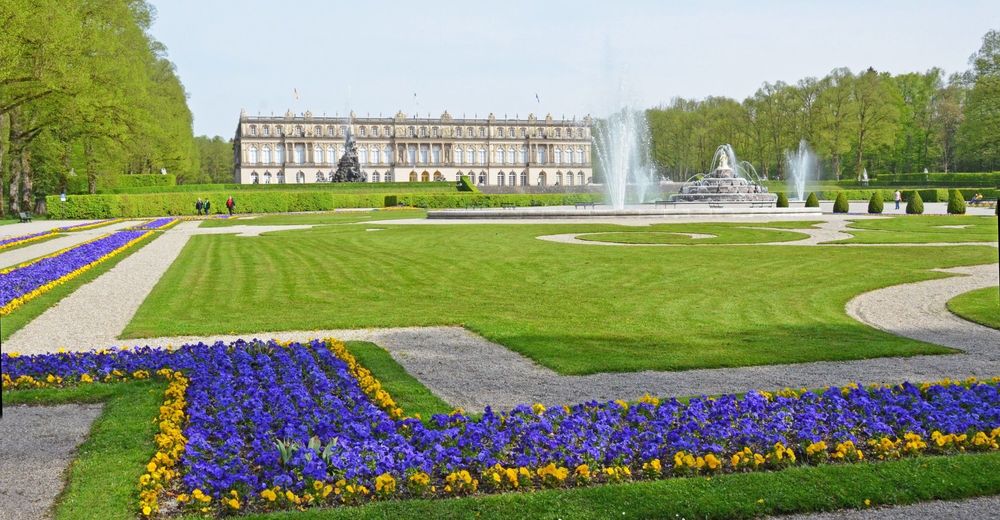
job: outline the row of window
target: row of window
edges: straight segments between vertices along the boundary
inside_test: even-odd
[[[332,145],[326,147],[314,146],[312,160],[307,162],[305,144],[294,144],[293,149],[293,164],[303,164],[310,162],[317,164],[335,163],[344,154],[344,148]],[[418,156],[420,164],[441,164],[442,150],[440,145],[411,145],[406,148],[406,164],[417,164]],[[285,150],[283,146],[276,146],[273,155],[271,145],[264,145],[259,152],[256,144],[248,147],[247,164],[280,164],[285,162]],[[452,149],[452,163],[457,164],[487,164],[487,149],[483,145],[478,148],[457,146]],[[359,162],[363,164],[376,164],[391,163],[393,159],[392,149],[388,146],[360,146],[358,150]],[[495,148],[493,161],[497,164],[523,164],[528,162],[528,149],[524,145],[517,149],[512,146]],[[585,164],[586,155],[583,147],[558,147],[553,150],[552,164]],[[549,160],[546,147],[537,147],[535,159],[537,163],[547,164]]]
[[[587,130],[581,127],[575,128],[562,128],[558,127],[549,129],[542,127],[533,128],[523,127],[493,127],[492,137],[501,138],[527,138],[530,132],[531,137],[577,138],[582,139],[588,136]],[[428,137],[437,138],[442,137],[443,128],[436,126],[407,126],[405,133],[406,137]],[[452,136],[460,138],[487,137],[487,127],[457,126],[445,128],[452,128]],[[369,126],[357,126],[357,137],[375,137],[392,135],[392,126],[381,126],[371,125]],[[322,126],[317,125],[313,127],[312,136],[345,137],[348,126],[343,124],[337,127],[333,125],[327,125],[325,133]],[[304,136],[305,128],[301,125],[294,125],[291,131],[291,136]],[[260,125],[261,136],[272,136],[272,125]],[[273,135],[284,135],[285,131],[284,127],[280,125],[274,125]],[[258,136],[258,125],[249,125],[248,131],[250,136]]]
[[[567,173],[557,172],[554,176],[554,186],[564,185],[568,186],[583,185],[591,181],[585,177],[584,172],[565,172]],[[523,171],[519,173],[513,172],[505,173],[501,171],[496,174],[496,185],[528,186],[528,173]],[[285,184],[287,180],[283,171],[273,175],[267,170],[262,176],[255,171],[250,174],[251,184],[269,184],[273,182],[279,184]],[[479,185],[488,185],[488,179],[486,172],[471,172],[465,173],[458,171],[457,176],[466,176],[471,178]],[[429,182],[432,178],[430,173],[425,171],[420,174],[412,170],[409,175],[409,182]],[[393,172],[385,172],[384,176],[376,171],[371,174],[370,182],[394,182]],[[315,183],[332,182],[334,172],[330,172],[328,176],[321,171],[315,173]],[[536,179],[537,185],[542,186],[548,185],[548,173],[540,172]],[[306,183],[306,174],[300,171],[295,174],[295,183]],[[444,175],[439,172],[435,172],[432,179],[436,182],[446,182]]]

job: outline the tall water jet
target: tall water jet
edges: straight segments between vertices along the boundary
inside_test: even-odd
[[[650,153],[651,143],[649,127],[644,110],[633,100],[623,80],[610,84],[600,97],[598,113],[607,115],[594,122],[594,147],[605,190],[606,204],[617,210],[623,209],[627,203],[643,203],[654,184],[655,170],[652,164]],[[627,78],[627,72],[609,60],[606,64],[606,78]]]
[[[789,173],[787,181],[790,193],[795,193],[796,200],[804,200],[806,182],[810,179],[817,179],[817,162],[815,154],[811,151],[806,141],[804,139],[800,141],[797,151],[786,151],[785,155],[787,170]]]

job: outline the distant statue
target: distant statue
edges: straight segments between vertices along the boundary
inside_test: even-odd
[[[338,162],[338,166],[336,172],[331,175],[331,182],[365,182],[366,178],[361,172],[356,143],[349,126],[345,136],[345,152]]]
[[[722,153],[720,157],[719,165],[717,169],[720,170],[729,170],[731,169],[729,165],[728,158],[728,154]]]

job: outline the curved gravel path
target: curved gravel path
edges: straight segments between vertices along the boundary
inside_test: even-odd
[[[953,501],[930,501],[907,505],[882,508],[859,510],[844,510],[811,514],[791,515],[772,517],[772,520],[900,520],[923,519],[950,520],[985,520],[996,519],[1000,510],[1000,496],[990,496],[970,499]]]
[[[124,221],[97,228],[68,233],[53,239],[46,240],[40,243],[28,245],[9,251],[0,253],[0,268],[8,267],[73,246],[86,241],[94,239],[100,236],[138,224],[138,221]],[[50,229],[55,226],[45,228]]]
[[[0,520],[16,520],[46,518],[50,517],[50,508],[63,487],[63,475],[73,458],[75,450],[87,435],[93,422],[100,414],[103,405],[95,404],[82,405],[34,406],[16,406],[4,408],[4,416],[0,423],[0,510]]]

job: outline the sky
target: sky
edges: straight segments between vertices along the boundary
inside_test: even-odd
[[[292,1],[152,0],[158,15],[150,31],[166,48],[188,93],[196,134],[233,136],[241,109],[252,115],[311,111],[315,114],[393,115],[397,112],[437,116],[447,109],[452,116],[519,116],[552,114],[555,118],[605,114],[623,102],[644,108],[668,103],[674,97],[726,96],[742,100],[768,81],[796,82],[807,76],[821,77],[836,67],[905,73],[940,67],[950,74],[968,69],[968,57],[980,47],[982,37],[989,29],[1000,29],[1000,3],[995,0],[910,1],[712,1],[603,0],[401,1],[367,0],[335,1],[305,0]]]

